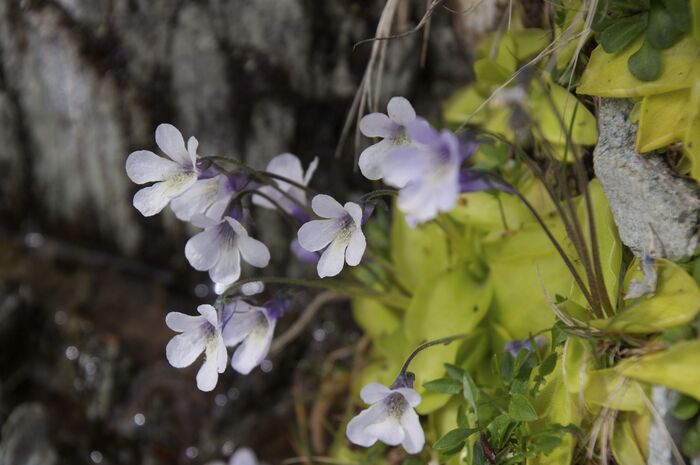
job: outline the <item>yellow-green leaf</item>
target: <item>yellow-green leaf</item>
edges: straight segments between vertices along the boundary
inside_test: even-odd
[[[700,311],[700,288],[693,278],[684,269],[672,262],[664,260],[656,260],[655,265],[658,276],[656,292],[652,297],[645,296],[629,301],[620,312],[608,319],[591,320],[590,325],[608,332],[620,332],[641,334],[659,332],[677,326],[685,324],[693,320]],[[638,267],[634,265],[626,278],[627,284],[632,279],[640,281],[644,278]]]
[[[400,325],[400,320],[395,311],[389,308],[373,299],[363,298],[357,298],[352,300],[353,317],[362,330],[373,338],[393,332]]]
[[[628,97],[637,97],[657,94],[690,87],[693,83],[695,74],[700,67],[698,56],[700,45],[690,37],[685,37],[672,47],[661,52],[662,65],[659,77],[652,81],[642,81],[634,77],[628,70],[628,58],[641,47],[641,38],[619,54],[607,54],[599,45],[592,53],[588,64],[582,76],[577,92],[582,94],[621,98]]]
[[[681,89],[675,91],[646,96],[642,101],[636,141],[637,150],[641,153],[659,149],[675,142],[681,141],[686,133],[686,129],[688,117],[690,96],[690,89]]]
[[[628,465],[646,465],[646,461],[636,441],[632,427],[628,421],[617,421],[615,423],[611,447],[613,455],[617,463]]]
[[[652,384],[660,384],[689,395],[700,400],[700,372],[698,365],[700,358],[700,339],[686,342],[680,342],[663,351],[621,362],[615,369],[623,375],[632,378]]]
[[[700,181],[700,79],[695,80],[688,103],[689,112],[688,117],[688,122],[684,139],[684,148],[688,155],[691,163],[691,167],[690,174],[696,181]]]
[[[645,394],[636,381],[626,378],[614,369],[603,369],[589,372],[589,380],[583,394],[583,398],[587,405],[605,407],[616,410],[627,411],[633,411],[639,413],[644,412],[647,408],[644,398]]]

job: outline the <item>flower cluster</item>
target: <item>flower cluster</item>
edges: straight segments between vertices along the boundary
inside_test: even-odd
[[[251,206],[276,210],[300,226],[289,247],[300,260],[315,263],[319,278],[338,276],[346,266],[362,266],[367,245],[363,227],[372,211],[372,203],[352,202],[340,203],[329,195],[316,193],[308,186],[319,163],[317,158],[304,170],[301,162],[294,154],[284,153],[272,159],[264,171],[257,171],[231,158],[201,156],[198,152],[198,140],[191,136],[186,144],[181,132],[170,124],[160,124],[155,133],[156,143],[165,156],[146,150],[131,152],[126,162],[126,173],[136,184],[151,184],[135,193],[133,206],[145,216],[153,216],[169,205],[176,217],[200,230],[185,244],[185,258],[195,270],[208,272],[219,297],[214,305],[200,304],[196,317],[173,311],[166,315],[166,325],[178,334],[166,346],[166,356],[171,365],[178,368],[190,366],[204,353],[204,360],[196,376],[197,386],[204,391],[212,391],[228,364],[240,374],[248,374],[267,357],[277,322],[291,306],[292,297],[277,294],[260,304],[255,302],[264,288],[262,282],[241,281],[242,261],[256,268],[266,268],[271,258],[267,246],[248,233]],[[359,167],[365,177],[374,181],[380,180],[396,190],[397,204],[411,226],[429,221],[454,207],[461,192],[497,187],[480,173],[463,167],[475,150],[475,142],[461,138],[449,130],[436,130],[424,119],[417,116],[411,104],[404,97],[394,97],[388,102],[387,113],[372,113],[361,119],[360,130],[365,136],[382,139],[363,151],[359,158]],[[347,434],[351,442],[367,447],[379,440],[390,445],[402,444],[409,454],[421,451],[425,440],[415,408],[421,397],[401,375],[390,389],[372,382],[362,390],[361,399],[372,405],[348,423]]]

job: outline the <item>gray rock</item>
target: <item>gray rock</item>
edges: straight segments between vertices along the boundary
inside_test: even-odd
[[[0,444],[0,464],[15,465],[53,465],[57,463],[57,454],[50,442],[48,435],[47,417],[44,408],[38,403],[25,403],[16,407],[12,412],[2,428],[2,440]]]
[[[626,100],[602,98],[600,102],[599,115],[599,140],[594,152],[594,167],[596,175],[600,180],[609,203],[622,241],[640,258],[653,251],[660,257],[676,260],[691,255],[698,244],[699,230],[700,201],[697,184],[690,180],[679,177],[669,168],[662,156],[654,154],[639,155],[635,149],[636,125],[628,119],[633,104]]]

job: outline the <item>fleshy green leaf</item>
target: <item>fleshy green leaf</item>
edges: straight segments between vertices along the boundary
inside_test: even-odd
[[[646,32],[646,41],[654,48],[660,50],[666,49],[675,44],[683,33],[682,28],[686,27],[685,22],[679,24],[663,6],[660,1],[652,1],[648,25]]]
[[[672,411],[673,416],[678,419],[682,420],[686,420],[690,419],[696,415],[700,409],[700,403],[696,400],[691,397],[685,395],[681,395],[675,405]]]

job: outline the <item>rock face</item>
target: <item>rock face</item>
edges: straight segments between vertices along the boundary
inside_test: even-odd
[[[47,416],[42,406],[37,403],[27,403],[15,408],[2,428],[2,440],[0,444],[0,463],[16,465],[55,465],[57,461],[57,455],[50,442],[48,436]]]
[[[145,221],[130,205],[135,187],[124,175],[124,160],[136,148],[154,148],[153,132],[158,123],[170,122],[200,140],[200,153],[240,157],[259,167],[282,151],[296,152],[308,163],[315,155],[321,158],[321,173],[347,179],[319,181],[347,191],[355,149],[348,144],[345,157],[338,163],[333,156],[340,131],[368,57],[369,45],[353,50],[354,43],[373,36],[384,2],[380,0],[349,2],[342,0],[312,2],[301,0],[215,0],[174,2],[170,0],[20,0],[0,2],[0,150],[0,213],[14,230],[39,229],[72,240],[87,240],[130,255],[144,250],[163,264],[171,252],[167,245],[175,243],[181,248],[182,228],[168,215]],[[390,44],[382,84],[382,105],[394,94],[423,95],[435,98],[468,81],[470,66],[447,14],[434,15],[427,64],[422,70],[419,66],[422,37],[419,33]],[[410,30],[424,12],[425,4],[405,1],[394,23],[397,30]],[[145,247],[152,232],[161,230],[161,248]]]
[[[676,176],[659,155],[639,155],[635,149],[636,125],[629,120],[632,103],[623,99],[604,99],[600,100],[599,121],[599,140],[594,152],[594,167],[596,175],[600,180],[617,224],[621,240],[640,258],[653,251],[659,257],[675,260],[691,255],[698,244],[700,215],[700,197],[697,185],[693,182]]]

